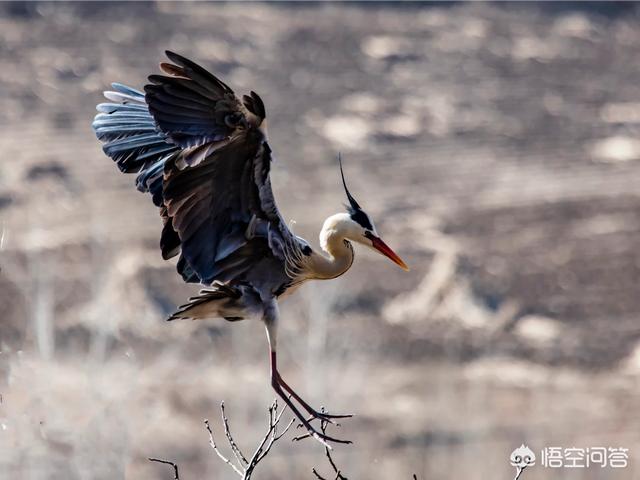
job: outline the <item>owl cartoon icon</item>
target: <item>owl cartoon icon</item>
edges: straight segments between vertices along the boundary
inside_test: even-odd
[[[513,451],[510,456],[510,464],[516,468],[516,475],[513,480],[518,480],[525,468],[535,465],[536,457],[534,452],[526,445],[522,444],[522,445],[514,450]]]

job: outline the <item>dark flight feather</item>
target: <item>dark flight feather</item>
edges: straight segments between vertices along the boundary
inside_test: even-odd
[[[162,217],[161,251],[164,259],[180,255],[176,268],[186,282],[247,282],[262,291],[272,293],[291,281],[285,272],[283,246],[301,241],[291,233],[278,212],[269,181],[271,150],[259,128],[266,115],[264,103],[254,91],[239,100],[227,85],[195,63],[175,53],[166,52],[171,63],[162,63],[161,68],[168,75],[151,75],[143,92],[115,83],[113,92],[106,96],[114,102],[101,104],[93,125],[97,135],[104,143],[105,152],[115,160],[122,172],[137,172],[136,185],[140,191],[149,192]],[[262,228],[247,239],[246,233],[251,222],[259,218]]]

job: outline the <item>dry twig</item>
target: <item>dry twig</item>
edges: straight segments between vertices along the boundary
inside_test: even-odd
[[[325,446],[325,454],[333,470],[335,475],[332,480],[349,480],[341,472],[338,468],[333,459],[331,454],[331,450]],[[317,470],[313,467],[312,472],[318,480],[327,480],[326,478],[319,474]],[[326,430],[328,423],[326,420],[321,420],[321,430],[323,434],[326,433]],[[325,413],[324,407],[322,407],[320,412]]]
[[[222,461],[229,465],[242,480],[249,480],[253,472],[257,466],[269,453],[274,443],[284,436],[293,424],[294,420],[290,420],[281,433],[278,433],[278,426],[286,409],[286,405],[282,410],[278,411],[278,404],[276,399],[268,409],[269,419],[267,431],[249,461],[238,446],[231,433],[228,419],[225,412],[224,406],[224,402],[221,403],[221,409],[222,421],[227,439],[236,460],[236,464],[221,453],[216,443],[211,429],[208,420],[205,420],[205,424],[209,437],[211,447]]]
[[[180,480],[179,475],[178,467],[175,463],[165,460],[154,458],[148,458],[149,461],[154,462],[166,464],[172,466],[174,470],[174,480]]]
[[[250,459],[247,458],[237,444],[231,432],[228,419],[225,411],[224,402],[220,404],[222,423],[227,441],[235,458],[235,463],[221,452],[215,441],[214,435],[208,420],[204,420],[205,427],[208,433],[210,446],[221,460],[228,465],[243,480],[250,480],[254,470],[257,466],[269,453],[273,445],[286,434],[294,423],[296,418],[291,419],[282,431],[278,434],[278,426],[287,407],[279,411],[276,399],[268,409],[268,426],[267,430]],[[332,456],[332,449],[325,445],[325,455],[332,469],[331,480],[348,480],[336,464]],[[150,461],[171,465],[174,469],[174,480],[180,480],[177,464],[163,459],[149,458]],[[328,480],[328,478],[321,475],[314,467],[312,472],[317,480]],[[322,419],[320,428],[323,434],[325,433],[329,422]],[[292,439],[299,440],[310,437],[306,434]],[[415,473],[412,480],[417,480]],[[322,413],[325,413],[325,409],[321,408]]]
[[[346,476],[344,476],[341,470],[337,466],[332,456],[330,448],[325,447],[325,454],[331,467],[333,471],[331,480],[348,480]],[[317,480],[329,480],[323,476],[313,467],[312,472]],[[324,434],[328,424],[327,421],[321,421],[321,430]],[[294,440],[305,438],[307,438],[307,435],[302,435],[304,436],[294,438]],[[413,480],[418,480],[416,474],[412,475]],[[326,411],[322,407],[321,412],[323,413]]]
[[[278,412],[278,404],[276,399],[268,409],[268,414],[269,418],[267,431],[249,461],[239,447],[234,439],[229,426],[229,422],[225,412],[224,402],[220,403],[222,422],[228,443],[234,455],[236,461],[235,463],[223,454],[216,443],[213,433],[208,420],[204,420],[205,427],[208,433],[210,446],[221,460],[232,468],[235,473],[244,480],[250,480],[252,474],[257,466],[268,454],[274,444],[286,434],[295,421],[292,418],[280,433],[278,433],[278,427],[287,406]],[[178,467],[175,463],[165,460],[154,458],[149,458],[150,461],[166,464],[173,466],[175,474],[174,480],[179,480]]]

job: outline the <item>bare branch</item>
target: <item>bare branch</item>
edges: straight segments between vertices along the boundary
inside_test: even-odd
[[[335,463],[332,457],[331,453],[331,449],[325,446],[325,454],[335,474],[334,480],[349,480],[342,473]],[[327,426],[329,422],[326,420],[321,420],[320,428],[323,434],[325,434]],[[318,480],[327,480],[319,474],[315,468],[313,468],[312,472]],[[304,434],[303,436],[299,437],[293,440],[305,438],[307,437]],[[325,413],[324,407],[321,408],[321,413]]]
[[[295,419],[291,419],[280,435],[277,434],[277,428],[283,414],[287,407],[285,406],[279,413],[277,400],[274,400],[273,404],[269,408],[269,426],[267,431],[248,465],[255,467],[258,463],[268,455],[274,443],[284,436],[293,424]]]
[[[249,463],[237,445],[232,436],[230,432],[229,423],[227,418],[225,414],[224,405],[224,400],[220,405],[221,410],[221,414],[225,432],[226,437],[237,460],[240,465],[246,465]]]
[[[277,435],[276,436],[277,431],[277,427],[280,421],[282,416],[286,409],[286,407],[280,411],[280,412],[275,422],[276,429],[274,429],[274,442],[278,441],[281,438],[285,435],[293,424],[295,420],[294,418],[291,419],[281,434]]]
[[[257,466],[269,453],[274,443],[284,436],[293,424],[293,419],[288,423],[282,432],[278,434],[277,430],[283,414],[287,407],[285,406],[282,410],[278,411],[278,404],[276,399],[268,408],[268,427],[267,431],[263,437],[251,458],[248,461],[238,446],[230,430],[229,423],[224,407],[224,402],[221,403],[221,408],[222,422],[227,440],[237,461],[237,465],[221,453],[216,443],[208,420],[204,421],[209,437],[209,442],[212,448],[220,459],[232,468],[236,474],[244,480],[250,480],[252,474]]]
[[[148,458],[149,461],[154,462],[170,465],[173,467],[174,471],[174,480],[180,480],[179,476],[178,465],[173,462],[161,459],[155,458]]]
[[[205,419],[204,422],[209,435],[209,442],[212,448],[221,460],[227,464],[231,466],[231,467],[239,476],[244,477],[244,468],[242,471],[221,453],[217,447],[214,438],[211,428],[207,419]]]
[[[268,407],[268,428],[250,459],[246,458],[238,446],[231,432],[223,401],[220,405],[222,422],[227,440],[233,452],[238,465],[224,455],[219,449],[215,441],[214,435],[208,420],[203,420],[209,436],[209,444],[220,459],[232,468],[235,473],[243,480],[250,480],[254,470],[257,466],[269,453],[274,444],[284,436],[295,423],[295,418],[291,419],[279,434],[278,429],[283,415],[287,409],[287,405],[279,411],[277,399]],[[325,455],[333,471],[330,479],[321,475],[315,467],[311,470],[317,480],[349,480],[339,469],[332,456],[332,449],[325,445]],[[174,469],[175,475],[174,480],[180,480],[179,476],[178,467],[174,462],[156,458],[149,458],[150,461],[171,465]],[[322,420],[320,426],[321,431],[325,435],[329,420]],[[307,438],[309,433],[296,438],[298,439]],[[519,470],[516,480],[523,472]],[[417,480],[417,475],[413,474],[413,480]],[[320,412],[326,413],[323,407]]]
[[[312,470],[312,472],[318,480],[327,480],[319,474],[314,467]]]

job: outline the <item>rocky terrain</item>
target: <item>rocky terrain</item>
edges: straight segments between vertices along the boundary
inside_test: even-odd
[[[16,479],[171,479],[171,470],[147,461],[149,455],[178,461],[182,480],[234,477],[210,450],[202,419],[209,416],[219,437],[218,404],[224,399],[235,434],[248,450],[262,437],[271,398],[264,331],[257,323],[167,323],[162,320],[198,287],[182,285],[172,264],[161,261],[158,245],[161,222],[155,208],[102,153],[90,126],[101,92],[114,80],[140,88],[169,48],[201,62],[241,93],[253,89],[266,101],[270,139],[277,157],[271,176],[280,208],[297,233],[315,244],[324,217],[341,210],[343,199],[336,158],[341,151],[351,191],[375,221],[384,238],[413,268],[408,274],[369,252],[359,251],[352,271],[336,281],[309,285],[282,305],[282,372],[316,404],[357,414],[338,431],[355,445],[336,449],[335,457],[348,478],[385,479],[514,478],[508,454],[523,441],[538,453],[545,446],[630,448],[630,463],[626,469],[547,469],[537,464],[522,475],[524,479],[628,479],[640,476],[640,390],[640,214],[640,49],[639,10],[635,3],[586,4],[224,4],[220,3],[0,3],[0,310],[0,477]],[[328,468],[319,445],[282,441],[258,470],[255,479],[312,478],[311,467]]]

